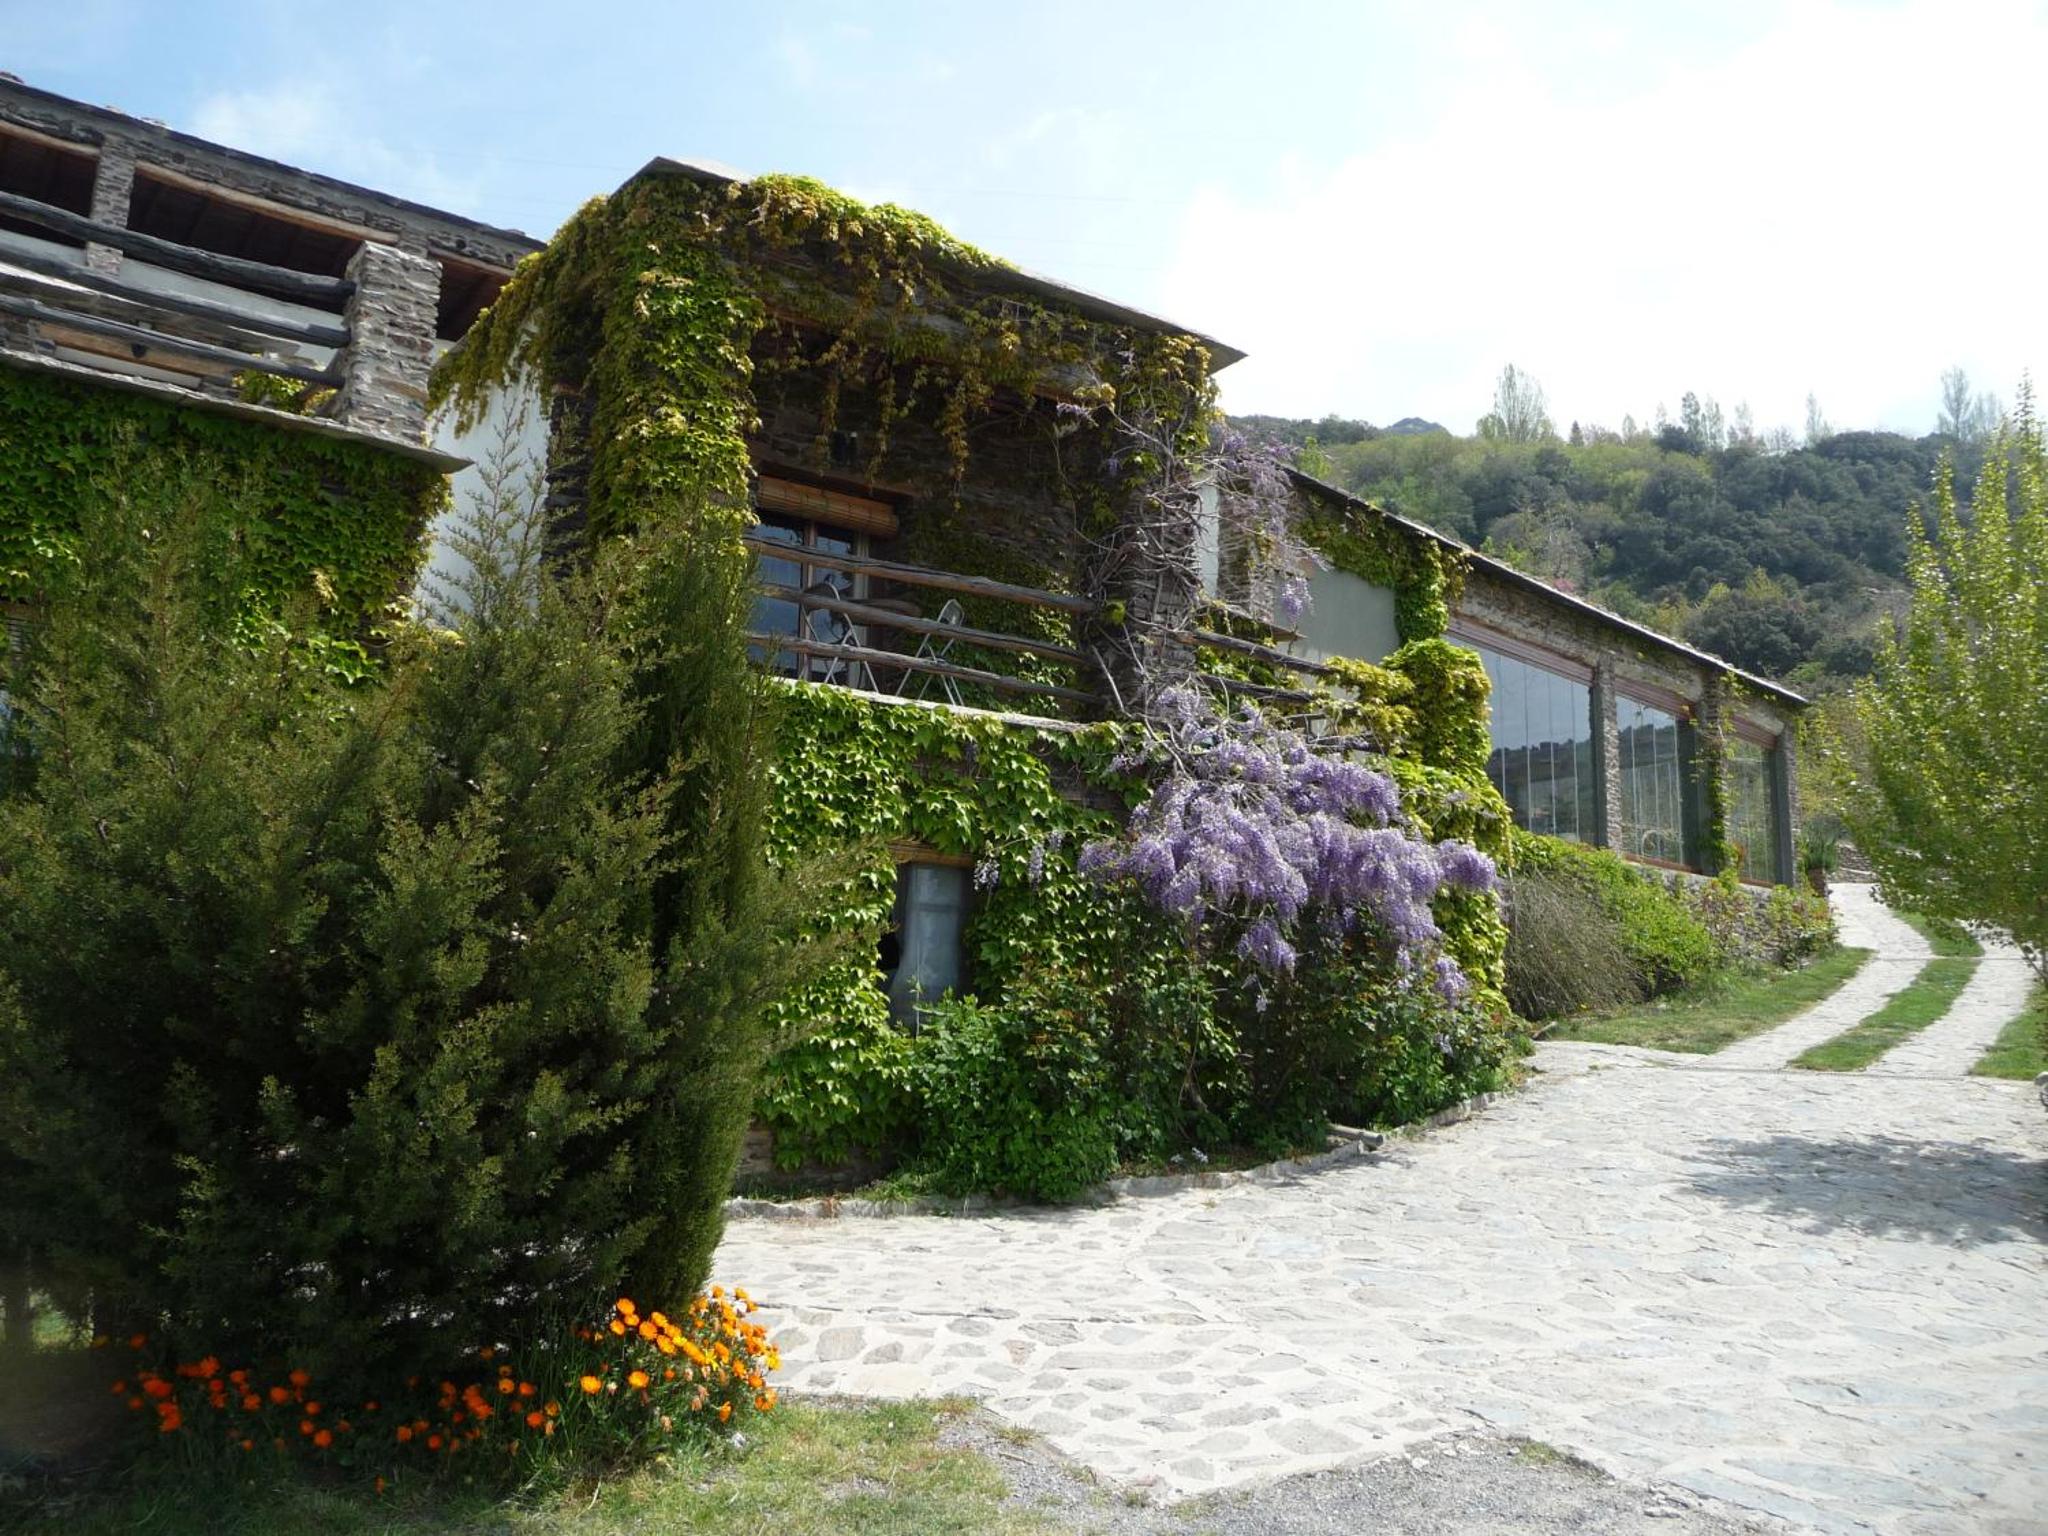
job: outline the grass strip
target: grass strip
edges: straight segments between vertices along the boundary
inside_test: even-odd
[[[1861,1070],[1896,1045],[1944,1015],[1975,972],[1975,962],[1957,957],[1930,960],[1913,980],[1878,1011],[1849,1030],[1795,1058],[1790,1065],[1801,1069],[1843,1072]]]
[[[2026,1007],[2004,1027],[1993,1045],[1971,1069],[1972,1075],[2029,1081],[2048,1069],[2048,985],[2037,985],[2031,993]]]
[[[1977,958],[1983,955],[1982,946],[1962,925],[1952,919],[1927,916],[1916,912],[1894,909],[1894,914],[1913,928],[1928,942],[1935,956],[1950,958]]]
[[[942,1430],[972,1405],[931,1401],[861,1405],[785,1402],[742,1450],[706,1446],[600,1483],[503,1497],[466,1489],[456,1478],[396,1484],[381,1497],[369,1490],[368,1477],[321,1479],[277,1470],[229,1480],[166,1468],[110,1481],[108,1496],[68,1499],[44,1513],[0,1506],[0,1528],[58,1536],[105,1536],[142,1529],[163,1536],[262,1536],[280,1532],[318,1532],[328,1536],[615,1536],[644,1532],[689,1532],[696,1536],[810,1536],[814,1533],[859,1532],[866,1536],[925,1536],[936,1531],[1018,1536],[1057,1529],[1034,1511],[1006,1503],[1008,1487],[997,1465],[973,1448],[944,1443]],[[1107,1520],[1107,1509],[1079,1511]]]
[[[1725,975],[1694,989],[1616,1012],[1568,1019],[1549,1032],[1546,1038],[1628,1045],[1706,1055],[1748,1036],[1777,1025],[1825,999],[1853,976],[1871,955],[1867,949],[1837,947],[1797,970]]]

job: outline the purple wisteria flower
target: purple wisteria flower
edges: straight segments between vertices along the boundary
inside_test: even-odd
[[[1430,910],[1442,890],[1490,890],[1495,877],[1491,859],[1464,842],[1429,843],[1408,825],[1394,780],[1360,762],[1315,750],[1302,734],[1273,725],[1249,705],[1226,716],[1192,685],[1164,692],[1147,749],[1133,754],[1165,769],[1151,797],[1134,813],[1123,837],[1091,843],[1082,850],[1077,867],[1095,879],[1129,878],[1153,904],[1197,931],[1222,918],[1243,920],[1235,952],[1264,975],[1288,975],[1299,957],[1298,937],[1305,922],[1341,935],[1366,922],[1392,944],[1397,970],[1422,970],[1440,993],[1453,1001],[1469,990],[1465,976],[1438,948],[1442,935]]]

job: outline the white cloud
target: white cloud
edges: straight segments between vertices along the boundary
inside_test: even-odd
[[[446,172],[433,156],[400,150],[364,132],[363,125],[377,120],[376,104],[332,81],[306,78],[258,89],[216,93],[201,100],[189,124],[174,125],[224,145],[361,184],[378,191],[458,213],[477,206],[483,198],[479,181]]]
[[[1513,360],[1545,383],[1556,416],[1615,424],[1693,390],[1752,406],[1759,424],[1798,423],[1810,388],[1835,424],[1928,429],[1940,370],[1961,361],[1980,384],[2007,395],[2023,367],[2048,368],[2048,314],[2034,257],[2048,239],[2048,214],[2038,193],[2048,18],[2028,4],[1914,0],[1885,10],[1811,0],[1786,6],[1765,36],[1724,56],[1644,77],[1640,89],[1575,96],[1571,79],[1539,78],[1495,28],[1462,35],[1460,85],[1413,134],[1314,171],[1283,161],[1261,196],[1208,189],[1189,208],[1163,296],[1166,308],[1252,354],[1222,376],[1231,408],[1311,414],[1332,410],[1383,421],[1416,412],[1469,431],[1502,364]]]

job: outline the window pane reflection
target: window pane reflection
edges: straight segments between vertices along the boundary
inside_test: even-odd
[[[1476,646],[1492,685],[1490,776],[1508,803],[1516,824],[1530,831],[1581,841],[1592,841],[1594,822],[1594,789],[1590,689],[1584,684],[1482,646]]]

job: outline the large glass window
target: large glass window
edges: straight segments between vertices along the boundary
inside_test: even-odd
[[[1476,644],[1492,684],[1490,776],[1509,804],[1515,823],[1529,831],[1585,842],[1595,840],[1595,784],[1590,689],[1586,684]]]
[[[800,553],[806,549],[829,554],[856,554],[860,536],[848,530],[805,519],[764,512],[755,531],[759,538],[792,546],[788,557],[761,551],[757,574],[763,585],[849,600],[857,595],[853,575],[804,561]],[[754,632],[802,638],[807,625],[809,638],[826,643],[862,643],[858,632],[841,616],[822,609],[800,609],[798,602],[782,596],[763,595],[755,599],[752,622]],[[775,660],[775,668],[785,675],[823,679],[833,667],[830,658],[811,657],[807,667],[792,653],[783,652]]]
[[[1776,749],[1739,736],[1731,739],[1728,757],[1730,775],[1729,836],[1734,846],[1739,876],[1747,880],[1777,884],[1784,878],[1778,863],[1779,792]]]
[[[1689,725],[1669,711],[1622,695],[1617,701],[1621,807],[1616,851],[1635,857],[1697,868],[1696,815],[1690,788],[1694,777]]]

